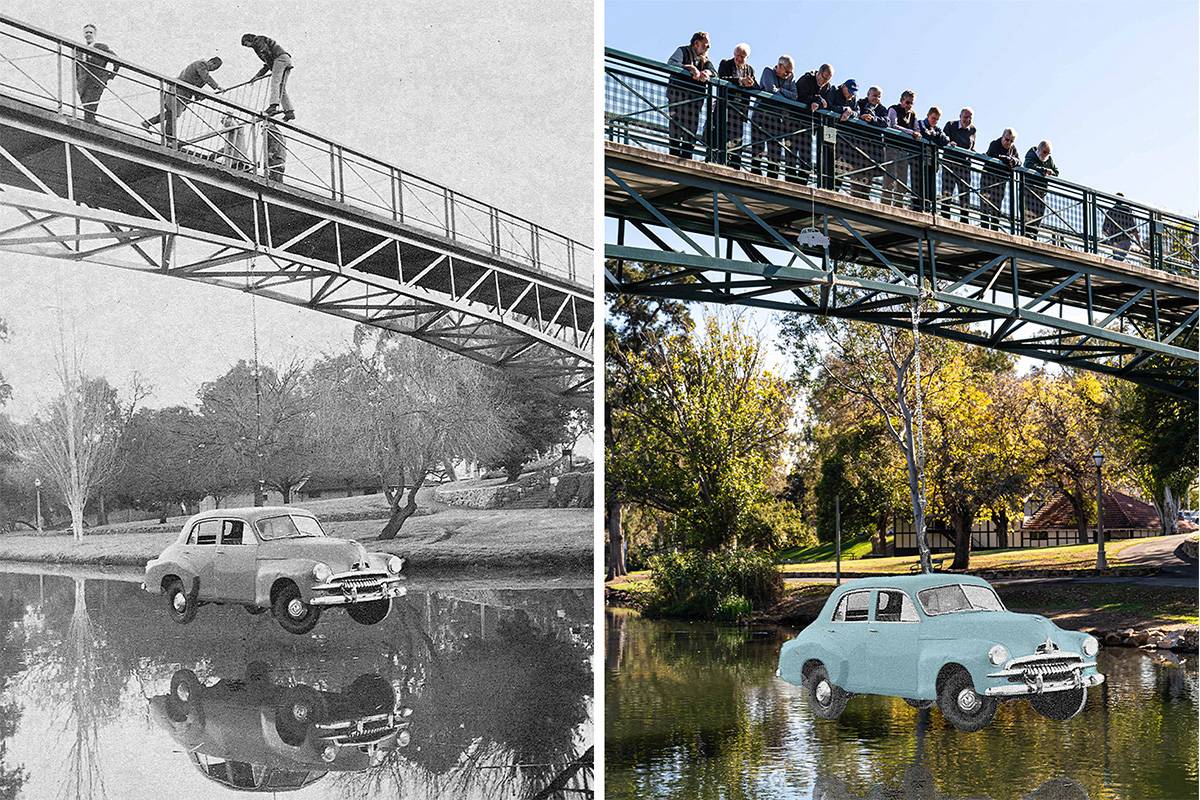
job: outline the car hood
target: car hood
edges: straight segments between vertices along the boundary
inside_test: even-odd
[[[325,563],[335,572],[351,569],[353,565],[368,560],[365,548],[358,542],[344,539],[329,537],[309,537],[302,538],[275,540],[262,543],[259,548],[259,557],[271,559],[309,559]]]
[[[1045,643],[1048,638],[1062,650],[1074,650],[1077,634],[1063,630],[1048,619],[1039,615],[1008,612],[960,612],[932,617],[922,624],[921,639],[952,639],[963,638],[988,639],[1005,646],[1014,657],[1036,653],[1037,646]]]

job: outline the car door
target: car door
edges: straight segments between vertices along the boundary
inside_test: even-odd
[[[216,548],[215,567],[216,590],[221,598],[242,603],[253,602],[255,595],[257,541],[245,521],[234,519],[221,520],[220,542]]]
[[[912,600],[906,592],[892,588],[881,588],[876,591],[872,605],[871,617],[867,626],[868,656],[875,664],[868,681],[871,693],[914,698],[916,693],[920,621]]]
[[[830,635],[832,649],[844,655],[844,664],[827,666],[836,684],[849,691],[863,691],[862,682],[867,676],[862,661],[867,643],[866,634],[868,625],[871,591],[867,589],[849,592],[841,598],[826,631]]]
[[[200,582],[199,599],[206,600],[214,599],[218,596],[214,568],[214,564],[220,531],[220,520],[208,519],[199,521],[192,526],[185,548],[186,564],[193,569]],[[185,590],[190,591],[191,587],[189,582],[185,581]]]

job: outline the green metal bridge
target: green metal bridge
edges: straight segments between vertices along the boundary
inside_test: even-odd
[[[259,113],[264,82],[215,95],[112,57],[118,67],[92,120],[86,119],[76,86],[77,56],[87,47],[0,14],[0,250],[109,265],[223,286],[406,334],[580,398],[591,397],[594,334],[592,250],[585,245],[313,133]],[[141,125],[165,107],[176,109],[162,131]]]
[[[1198,352],[1198,221],[954,148],[940,148],[858,120],[842,121],[832,114],[719,81],[702,84],[680,79],[685,73],[658,62],[608,49],[605,62],[605,290],[831,316],[910,328],[913,304],[919,302],[921,331],[1024,356],[1110,374],[1182,397],[1196,399]],[[626,261],[660,266],[649,278],[627,278]]]

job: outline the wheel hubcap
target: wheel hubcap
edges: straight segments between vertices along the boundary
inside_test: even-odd
[[[302,722],[306,721],[308,719],[310,712],[308,705],[303,703],[297,703],[293,705],[292,712],[295,719]]]
[[[304,603],[299,599],[293,599],[288,602],[287,609],[289,615],[295,618],[301,618],[304,614]]]
[[[182,613],[185,609],[187,605],[187,598],[183,593],[177,592],[172,599],[172,605],[175,611]]]
[[[830,685],[827,681],[821,680],[816,687],[816,698],[821,705],[828,705],[832,693]]]
[[[967,712],[975,711],[980,705],[979,699],[973,689],[964,689],[957,695],[957,703],[960,709]]]
[[[179,700],[183,702],[189,701],[190,691],[186,684],[180,684],[176,690],[176,694]]]

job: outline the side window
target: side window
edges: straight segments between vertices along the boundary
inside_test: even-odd
[[[192,529],[188,542],[189,544],[208,545],[216,545],[221,527],[221,520],[204,520],[195,524]]]
[[[221,543],[224,545],[239,545],[244,543],[243,536],[244,535],[245,523],[239,520],[224,520],[221,537]]]
[[[849,593],[842,598],[833,616],[833,622],[867,622],[870,594],[869,590]]]
[[[915,622],[919,621],[915,608],[911,600],[905,592],[897,590],[880,590],[877,595],[877,602],[875,616],[876,622]]]

